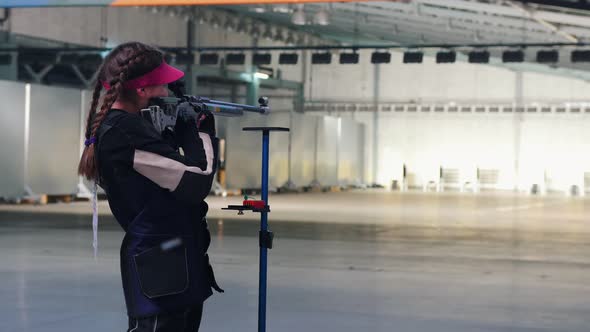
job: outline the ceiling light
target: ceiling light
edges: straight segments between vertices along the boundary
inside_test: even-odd
[[[265,13],[266,11],[266,6],[259,5],[257,6],[256,6],[251,10],[257,13]]]
[[[371,63],[375,64],[388,63],[391,61],[391,54],[388,52],[373,52],[371,56]]]
[[[291,22],[295,25],[305,25],[306,23],[306,18],[304,10],[304,5],[302,4],[297,4],[297,5],[296,9],[291,18]]]
[[[256,38],[260,36],[260,30],[258,26],[258,25],[253,22],[250,30],[250,34],[254,37]]]
[[[537,62],[542,63],[555,63],[559,61],[559,54],[557,50],[541,50],[537,52],[537,56],[536,58]]]
[[[232,18],[228,17],[227,18],[225,22],[224,27],[227,31],[233,31],[235,28],[235,24]]]
[[[468,55],[468,62],[471,63],[487,63],[489,62],[490,54],[488,51],[471,51]]]
[[[506,50],[505,52],[504,50],[502,57],[502,61],[505,63],[515,63],[524,62],[524,52],[521,50]]]
[[[200,55],[200,64],[203,65],[217,65],[219,60],[219,58],[218,54],[214,53],[204,53]]]
[[[453,51],[439,51],[436,55],[436,62],[439,63],[454,63],[456,60],[456,53]]]
[[[291,11],[291,10],[287,4],[278,4],[274,6],[273,9],[274,12],[283,13],[290,13]]]
[[[266,25],[265,31],[263,32],[262,37],[266,39],[271,40],[273,38],[273,34],[272,29],[270,25]]]
[[[404,63],[422,63],[423,61],[423,52],[409,51],[404,53],[403,62]]]
[[[207,18],[206,17],[205,13],[204,13],[200,11],[198,13],[197,11],[196,17],[198,21],[199,24],[203,24],[205,23]]]
[[[293,33],[294,32],[289,31],[287,35],[287,37],[285,41],[285,43],[291,45],[295,44],[295,39]]]
[[[279,64],[295,65],[298,61],[298,54],[296,53],[281,53],[279,56]]]
[[[284,36],[282,30],[277,28],[275,34],[274,39],[277,41],[284,41]]]
[[[357,53],[340,53],[340,64],[357,64],[359,61],[359,54]]]
[[[303,45],[305,42],[305,35],[303,34],[299,34],[296,42],[297,45]]]
[[[220,19],[216,16],[218,15],[213,15],[211,18],[210,23],[213,28],[218,28],[220,25]]]
[[[225,59],[225,64],[228,65],[243,65],[245,62],[245,54],[243,53],[227,53]]]
[[[327,52],[323,53],[313,53],[312,56],[312,64],[330,64],[331,62],[331,53]]]
[[[252,56],[252,64],[257,65],[269,65],[271,62],[271,54],[267,53],[254,53]]]
[[[236,31],[242,34],[244,34],[246,33],[248,29],[247,28],[247,23],[244,19],[240,19],[239,23],[238,23]]]
[[[328,25],[329,23],[329,15],[327,10],[325,9],[327,8],[321,8],[314,16],[314,24],[321,25]]]
[[[253,75],[257,78],[260,79],[268,79],[270,76],[268,74],[259,72],[257,72]]]
[[[573,50],[571,54],[571,62],[590,62],[590,50]]]

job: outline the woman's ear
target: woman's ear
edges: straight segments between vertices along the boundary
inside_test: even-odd
[[[141,97],[145,97],[147,94],[145,90],[145,88],[137,88],[136,91],[137,95]]]

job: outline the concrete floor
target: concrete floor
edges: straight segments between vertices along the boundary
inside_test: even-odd
[[[429,331],[446,332],[491,331],[588,331],[590,311],[590,199],[581,198],[520,196],[511,194],[427,194],[366,191],[360,192],[271,196],[270,228],[276,233],[275,247],[269,254],[268,331]],[[89,203],[82,203],[41,206],[0,206],[0,331],[124,331],[126,322],[118,268],[118,250],[122,235],[103,202],[99,240],[100,250],[98,259],[92,259]],[[258,272],[257,215],[237,217],[234,212],[220,211],[220,207],[238,202],[239,198],[214,198],[209,199],[211,208],[209,222],[213,239],[210,251],[219,281],[227,293],[215,295],[207,301],[201,331],[256,331]]]

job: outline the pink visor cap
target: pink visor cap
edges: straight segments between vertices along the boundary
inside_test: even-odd
[[[160,85],[171,83],[183,77],[185,73],[174,67],[169,65],[163,60],[161,64],[158,67],[144,75],[131,80],[126,81],[122,86],[126,89],[134,89],[141,88],[149,86]],[[103,81],[102,84],[105,89],[110,89],[110,85],[106,82]]]

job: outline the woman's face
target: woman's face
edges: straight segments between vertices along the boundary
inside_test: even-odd
[[[137,89],[138,100],[139,108],[142,109],[147,107],[151,98],[158,97],[165,97],[169,96],[167,84],[163,85],[159,85],[149,86],[142,88]]]

